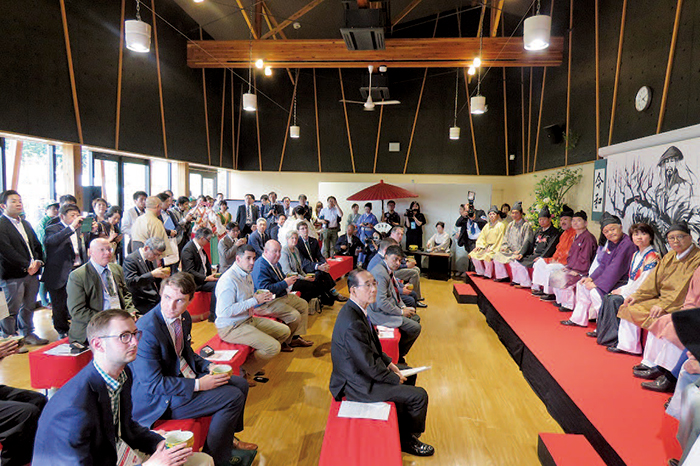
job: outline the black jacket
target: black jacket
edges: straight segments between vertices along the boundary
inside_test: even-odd
[[[66,284],[70,273],[73,269],[75,261],[75,253],[72,242],[72,235],[77,235],[78,241],[81,265],[87,261],[87,257],[82,236],[79,230],[75,231],[70,227],[64,227],[62,223],[57,223],[46,228],[44,243],[46,250],[46,258],[44,272],[42,278],[48,289],[55,290],[63,288]]]
[[[17,229],[4,214],[0,218],[0,279],[5,280],[22,278],[28,275],[27,270],[31,263],[32,258],[27,243]],[[42,246],[29,222],[22,220],[22,224],[27,235],[29,244],[34,258],[43,262],[44,258]]]
[[[210,260],[205,252],[206,264],[202,264],[201,258],[194,240],[190,240],[185,246],[182,251],[181,258],[181,263],[182,271],[192,274],[197,285],[200,286],[204,284],[207,276],[211,275],[212,271]]]
[[[130,254],[125,258],[123,267],[125,280],[127,288],[131,293],[134,306],[143,314],[144,314],[157,305],[160,301],[159,291],[160,287],[161,279],[153,277],[152,273],[153,267],[150,267],[141,255],[140,250],[136,250]]]

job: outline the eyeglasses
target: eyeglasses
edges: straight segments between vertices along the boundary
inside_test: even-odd
[[[141,339],[143,331],[138,330],[134,332],[124,332],[119,335],[110,335],[100,336],[97,338],[118,338],[122,344],[127,344],[131,342],[133,337],[137,342]]]
[[[683,235],[679,235],[667,236],[667,239],[669,243],[672,242],[680,242],[688,236],[690,236],[686,234],[681,234]]]
[[[377,288],[377,282],[375,281],[371,282],[370,282],[360,285],[356,285],[356,287],[367,287],[371,289],[372,288]]]

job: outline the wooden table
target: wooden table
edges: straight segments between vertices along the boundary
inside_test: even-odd
[[[410,251],[407,254],[429,258],[427,273],[429,279],[442,280],[449,280],[451,272],[451,253],[438,252]]]

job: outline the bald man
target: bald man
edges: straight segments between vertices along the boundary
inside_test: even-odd
[[[117,263],[111,263],[112,251],[110,243],[104,238],[97,238],[92,241],[89,248],[90,259],[87,263],[71,272],[66,285],[68,310],[71,316],[71,325],[68,333],[72,346],[76,352],[87,349],[86,327],[92,317],[103,310],[112,309],[123,309],[135,315],[136,309],[132,303],[132,297],[126,286],[122,269]]]
[[[156,196],[149,196],[145,202],[145,214],[138,217],[131,228],[131,241],[141,243],[131,247],[136,251],[137,247],[142,247],[149,238],[160,238],[165,242],[166,248],[163,253],[163,257],[167,257],[174,253],[169,240],[170,236],[167,233],[161,218],[162,206],[161,200]],[[174,238],[177,233],[174,229],[171,233]]]

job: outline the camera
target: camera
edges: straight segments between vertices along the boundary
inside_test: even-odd
[[[406,209],[405,214],[406,217],[412,218],[414,214],[412,209]]]

